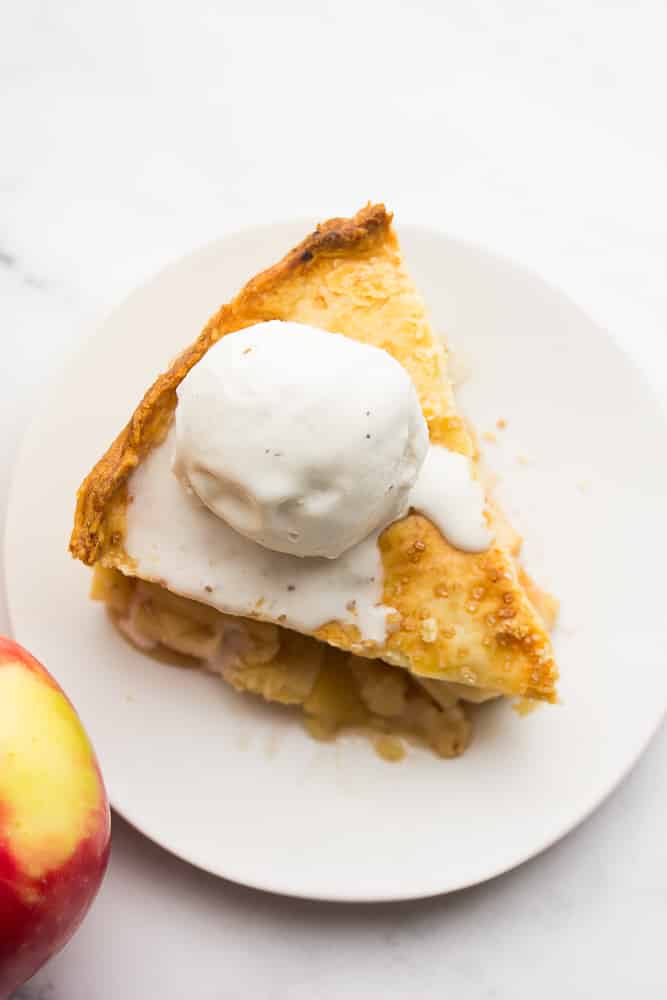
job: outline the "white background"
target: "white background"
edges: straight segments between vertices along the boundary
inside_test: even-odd
[[[667,322],[667,140],[665,126],[667,8],[662,1],[605,3],[592,0],[465,2],[414,5],[410,15],[394,4],[287,4],[283,15],[260,16],[273,5],[246,3],[243,16],[222,15],[222,4],[115,1],[45,3],[26,0],[3,7],[0,42],[0,500],[2,511],[12,460],[25,422],[45,380],[115,302],[161,266],[199,244],[243,225],[291,216],[347,214],[369,199],[383,200],[405,221],[426,223],[511,256],[569,292],[631,352],[663,397],[667,392],[665,333]],[[116,819],[112,868],[94,909],[73,942],[20,994],[31,1000],[140,1000],[152,998],[315,1000],[343,997],[570,998],[665,997],[664,929],[667,922],[667,735],[662,731],[628,781],[583,827],[542,857],[491,883],[444,899],[391,906],[346,907],[281,900],[215,880],[169,857]],[[641,692],[640,664],[628,664],[629,686]]]

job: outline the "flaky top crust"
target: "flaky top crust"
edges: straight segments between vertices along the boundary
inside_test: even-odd
[[[89,565],[94,564],[112,539],[108,515],[110,502],[123,487],[132,471],[152,446],[164,438],[176,405],[176,389],[190,370],[220,337],[248,325],[247,312],[256,309],[267,290],[272,291],[287,278],[311,267],[313,262],[324,255],[341,254],[349,250],[359,253],[369,249],[373,243],[386,237],[390,229],[392,217],[381,204],[367,206],[351,218],[334,218],[320,225],[280,261],[249,281],[233,301],[225,305],[211,318],[194,343],[178,356],[167,371],[160,375],[146,393],[123,430],[87,476],[78,490],[74,525],[69,548],[74,557]]]

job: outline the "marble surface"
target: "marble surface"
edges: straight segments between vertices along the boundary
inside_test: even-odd
[[[279,217],[348,213],[369,198],[382,198],[405,220],[428,223],[508,255],[566,289],[634,356],[659,394],[666,397],[667,201],[664,196],[667,144],[663,122],[667,71],[663,53],[667,14],[663,3],[503,0],[495,5],[450,0],[443,15],[422,2],[408,15],[390,2],[372,17],[361,4],[286,4],[278,17],[269,4],[246,3],[243,16],[223,15],[216,3],[100,2],[47,4],[25,0],[4,9],[0,48],[0,335],[4,377],[0,403],[0,511],[20,433],[43,384],[110,306],[148,275],[188,249],[240,226]],[[206,876],[165,854],[116,818],[112,865],[98,902],[71,944],[18,995],[27,1000],[138,1000],[145,997],[217,999],[244,995],[282,1000],[347,996],[495,998],[664,997],[667,989],[662,946],[667,912],[667,733],[663,730],[617,793],[577,831],[537,860],[486,885],[445,898],[410,904],[351,907],[295,902],[253,892]],[[0,632],[7,624],[0,604]]]

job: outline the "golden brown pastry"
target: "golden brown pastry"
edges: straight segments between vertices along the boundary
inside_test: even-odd
[[[404,267],[391,218],[382,205],[370,205],[350,219],[333,219],[321,225],[282,260],[250,281],[234,299],[213,316],[195,342],[181,354],[147,392],[125,428],[80,486],[70,549],[73,555],[87,564],[119,569],[132,577],[135,568],[123,545],[128,478],[150,449],[163,440],[172,422],[179,383],[216,340],[235,330],[270,319],[291,320],[334,331],[387,350],[404,366],[415,384],[432,442],[473,457],[476,449],[458,410],[447,376],[445,351],[429,326],[424,305]],[[356,626],[333,621],[322,624],[313,635],[322,642],[370,658],[378,658],[422,676],[528,698],[554,701],[557,673],[548,632],[514,557],[512,533],[506,531],[501,516],[490,506],[490,517],[497,541],[485,552],[474,554],[454,549],[425,517],[414,512],[387,528],[379,539],[384,574],[384,603],[396,610],[383,643],[362,642]]]

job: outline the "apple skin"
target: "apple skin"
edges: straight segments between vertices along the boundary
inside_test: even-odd
[[[94,752],[73,706],[52,677],[39,662],[15,642],[0,636],[0,996],[2,1000],[33,975],[43,963],[65,945],[84,917],[105,875],[110,844],[110,817],[107,796]]]

